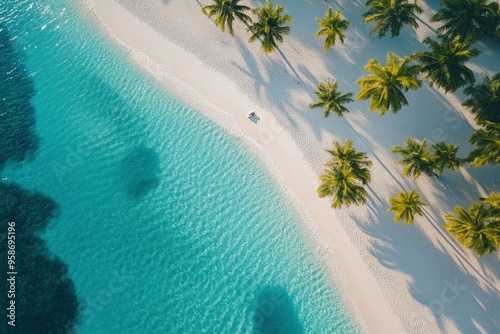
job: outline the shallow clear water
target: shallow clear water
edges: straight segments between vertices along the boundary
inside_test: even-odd
[[[48,195],[59,205],[59,215],[51,221],[43,236],[50,250],[68,266],[81,306],[76,328],[79,333],[354,333],[356,329],[330,284],[321,264],[307,244],[291,207],[272,178],[246,150],[244,145],[197,112],[171,96],[127,60],[126,54],[107,40],[69,3],[61,1],[33,2],[12,0],[0,4],[2,25],[13,38],[13,44],[22,55],[35,89],[31,102],[36,112],[36,134],[40,137],[39,147],[32,159],[19,163],[10,163],[2,173],[2,178]]]

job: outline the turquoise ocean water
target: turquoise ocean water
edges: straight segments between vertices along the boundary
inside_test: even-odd
[[[30,102],[34,109],[35,120],[34,131],[39,140],[37,150],[22,162],[9,161],[1,173],[3,182],[15,182],[28,191],[37,191],[50,197],[58,206],[57,213],[41,235],[53,258],[58,257],[66,267],[79,303],[79,316],[63,327],[84,334],[117,333],[356,333],[356,329],[299,226],[300,222],[279,187],[252,155],[245,150],[245,145],[196,111],[171,96],[128,60],[126,53],[105,38],[72,3],[61,1],[32,1],[10,0],[0,3],[1,28],[20,57],[34,89]]]

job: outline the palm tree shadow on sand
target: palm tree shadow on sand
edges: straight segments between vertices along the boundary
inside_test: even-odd
[[[288,108],[294,108],[293,104],[289,101],[293,101],[291,92],[297,87],[296,81],[292,80],[284,82],[278,82],[272,74],[271,66],[274,66],[274,71],[279,71],[279,68],[286,70],[285,64],[276,62],[271,65],[267,64],[265,70],[261,70],[258,63],[252,55],[247,46],[245,40],[235,35],[237,45],[244,60],[246,67],[243,67],[235,62],[231,63],[241,71],[253,79],[254,86],[253,88],[257,96],[263,96],[264,98],[272,100],[279,110],[285,110]],[[267,89],[271,90],[275,87],[282,87],[280,97],[275,97],[268,93]],[[283,116],[289,124],[295,127],[298,125],[288,113],[282,113],[281,116]],[[269,79],[264,79],[267,73]]]
[[[256,306],[254,316],[254,323],[253,334],[303,334],[304,330],[294,306],[293,302],[287,293],[285,288],[281,286],[265,286],[257,292]]]

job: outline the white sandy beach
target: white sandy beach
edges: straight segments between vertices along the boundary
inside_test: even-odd
[[[283,0],[274,2],[283,4],[292,18],[291,31],[278,51],[268,55],[262,51],[259,42],[249,44],[245,25],[235,22],[235,37],[223,33],[200,10],[209,0],[94,0],[93,11],[108,31],[129,48],[130,55],[163,83],[192,105],[216,120],[236,135],[241,132],[263,149],[286,188],[300,203],[314,225],[309,227],[319,242],[325,244],[335,263],[329,267],[355,317],[373,333],[500,333],[500,252],[478,258],[472,251],[464,249],[443,227],[445,213],[451,212],[455,205],[470,206],[471,202],[488,193],[500,189],[500,167],[464,168],[458,172],[445,172],[439,179],[422,176],[416,181],[401,176],[401,167],[394,163],[399,158],[390,152],[394,145],[400,145],[409,137],[455,143],[461,147],[461,157],[471,149],[467,142],[474,125],[471,115],[461,107],[463,93],[447,94],[430,87],[427,82],[418,90],[407,93],[409,105],[395,115],[389,113],[382,117],[368,111],[369,101],[356,101],[347,105],[351,112],[343,117],[332,115],[325,119],[321,110],[310,110],[307,106],[312,101],[316,83],[331,78],[338,79],[341,92],[359,92],[354,82],[365,73],[363,67],[371,57],[383,61],[388,50],[402,56],[424,48],[419,41],[432,34],[437,26],[428,20],[439,7],[439,1],[419,1],[425,13],[420,16],[422,22],[417,32],[404,27],[399,37],[378,39],[368,35],[369,27],[363,24],[364,1]],[[318,176],[327,157],[323,149],[330,147],[332,140],[353,140],[356,149],[367,152],[373,163],[368,205],[338,210],[330,209],[330,199],[317,199]],[[394,224],[392,213],[387,212],[389,197],[400,189],[416,189],[429,205],[414,225]],[[328,6],[341,10],[351,24],[347,31],[345,45],[337,44],[328,54],[323,53],[322,40],[313,38],[318,26],[314,18],[323,16]],[[488,44],[481,42],[476,45],[483,53],[470,64],[479,78],[482,71],[490,74],[500,71],[500,42]],[[257,110],[258,121],[252,122],[245,117],[250,110]],[[261,1],[242,1],[253,8]]]

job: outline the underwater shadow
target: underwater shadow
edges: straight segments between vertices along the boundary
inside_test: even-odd
[[[131,199],[140,200],[160,184],[160,179],[157,175],[161,172],[160,165],[160,161],[158,153],[153,149],[142,146],[137,146],[121,161],[121,169],[120,173],[121,179],[125,187],[125,192]]]
[[[304,334],[304,329],[299,319],[293,303],[286,290],[283,286],[265,286],[257,292],[256,306],[254,318],[254,323],[253,334]]]
[[[0,241],[3,245],[7,245],[7,239],[12,240],[10,236],[15,235],[15,264],[11,268],[5,260],[0,265],[3,273],[15,271],[17,275],[13,273],[15,296],[12,298],[8,296],[9,282],[5,279],[0,282],[0,289],[5,292],[1,300],[2,308],[6,311],[13,300],[15,303],[14,319],[8,317],[2,323],[0,332],[7,333],[6,327],[15,328],[17,333],[45,334],[50,333],[71,333],[78,324],[78,318],[80,307],[75,287],[69,276],[67,266],[56,256],[49,251],[45,242],[38,235],[45,230],[51,219],[57,215],[59,210],[57,203],[48,197],[42,194],[25,190],[16,184],[9,184],[0,182]],[[7,247],[2,247],[0,255],[7,260]],[[8,326],[6,321],[13,321],[15,327]],[[14,234],[8,234],[14,230]]]
[[[10,273],[0,283],[0,289],[5,292],[0,300],[7,316],[0,327],[0,333],[14,332],[19,333],[71,333],[78,324],[78,316],[81,309],[73,282],[69,276],[67,266],[56,256],[50,252],[45,242],[40,237],[53,217],[59,213],[59,206],[54,200],[38,192],[29,191],[16,184],[0,182],[0,243],[6,246],[1,248],[0,255],[5,261],[1,262],[0,266],[3,273]],[[34,85],[23,63],[23,59],[12,43],[15,39],[10,36],[6,28],[0,24],[0,51],[1,57],[0,70],[5,74],[0,77],[0,154],[0,172],[9,162],[20,162],[33,155],[38,148],[39,138],[35,132],[36,114],[30,99],[35,95]],[[14,256],[9,263],[6,255]],[[8,249],[7,245],[15,247]]]
[[[12,39],[3,25],[0,23],[0,51],[2,56],[0,64],[0,71],[2,74],[0,81],[0,171],[8,161],[22,161],[28,156],[32,155],[38,149],[39,139],[34,133],[35,121],[35,110],[30,101],[35,93],[33,84],[19,54],[12,44]]]

